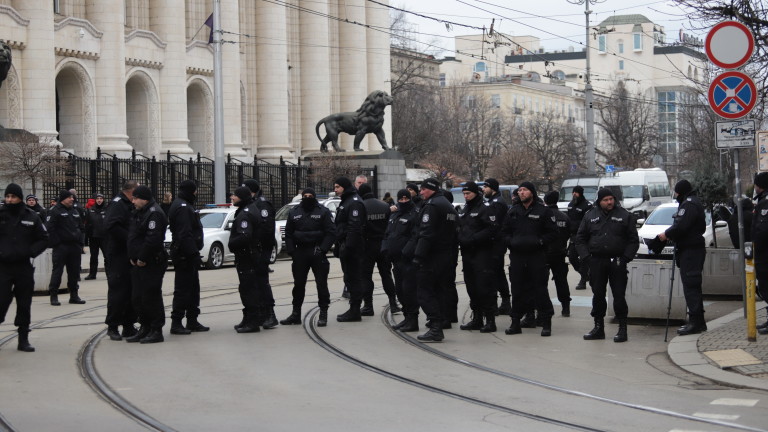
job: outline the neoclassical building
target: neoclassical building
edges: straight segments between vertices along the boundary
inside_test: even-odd
[[[95,156],[97,147],[109,154],[126,154],[133,150],[147,156],[171,154],[213,156],[213,48],[208,42],[211,30],[203,24],[213,11],[213,0],[0,0],[0,38],[13,49],[13,66],[0,91],[0,124],[10,128],[24,128],[81,156]],[[389,9],[361,0],[347,0],[341,4],[334,0],[268,2],[253,0],[221,0],[223,40],[224,151],[236,157],[253,157],[273,161],[282,157],[290,161],[320,148],[314,127],[318,120],[334,112],[356,110],[372,90],[389,91]],[[360,146],[364,149],[379,147],[372,135]],[[339,145],[351,150],[352,140],[344,134]],[[391,137],[390,114],[387,109],[386,134]]]

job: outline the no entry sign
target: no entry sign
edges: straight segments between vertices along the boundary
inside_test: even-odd
[[[714,26],[708,33],[705,42],[705,47],[706,53],[711,62],[720,67],[726,69],[733,69],[741,67],[748,61],[752,54],[755,46],[754,36],[748,28],[742,23],[735,21],[724,21]]]
[[[735,71],[730,71],[719,75],[713,81],[709,88],[708,95],[709,103],[715,113],[726,119],[735,119],[740,118],[748,114],[755,105],[757,98],[756,86],[750,77],[741,72]]]

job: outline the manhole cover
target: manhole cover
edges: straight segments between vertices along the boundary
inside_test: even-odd
[[[705,351],[704,354],[717,364],[720,367],[724,369],[736,366],[741,366],[761,364],[761,361],[742,349],[731,349],[727,350]]]

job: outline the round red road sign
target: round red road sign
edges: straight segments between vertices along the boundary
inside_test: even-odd
[[[755,45],[754,37],[751,31],[742,23],[735,21],[725,21],[716,25],[708,32],[705,42],[705,47],[706,53],[710,61],[721,68],[728,69],[733,69],[743,66],[749,59],[752,55]]]

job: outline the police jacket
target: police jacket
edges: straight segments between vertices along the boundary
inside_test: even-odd
[[[444,252],[454,252],[456,248],[456,235],[458,224],[458,214],[453,206],[440,192],[437,192],[422,202],[418,218],[418,227],[414,235],[415,246],[414,251],[414,257],[422,261],[437,253]]]
[[[33,211],[40,217],[42,221],[45,221],[47,217],[47,210],[44,208],[38,203],[33,207],[28,207]]]
[[[341,202],[337,209],[335,220],[336,229],[337,243],[341,248],[358,252],[363,251],[365,226],[367,220],[366,209],[361,198],[359,196],[356,189],[350,188],[341,195]]]
[[[381,251],[393,261],[403,258],[412,259],[413,250],[408,254],[404,253],[407,246],[417,225],[418,212],[414,203],[411,201],[407,203],[398,203],[398,209],[390,215],[387,228],[384,239],[382,242]]]
[[[261,217],[264,224],[259,234],[262,247],[264,251],[270,251],[275,244],[275,209],[271,202],[259,191],[256,197],[254,197],[253,206],[258,210],[257,214]]]
[[[744,235],[745,242],[749,242],[752,241],[751,236],[753,217],[753,206],[750,200],[746,200],[749,206],[750,207],[743,206],[742,209],[743,213]],[[729,236],[732,242],[734,248],[739,248],[738,217],[738,208],[735,208],[733,214],[729,217],[728,224]]]
[[[484,202],[482,196],[478,194],[475,198],[465,204],[463,213],[459,217],[459,244],[463,254],[471,253],[475,250],[492,248],[495,245],[493,241],[498,230],[498,226],[495,221],[495,211],[488,202]]]
[[[160,206],[153,200],[149,200],[143,208],[134,211],[131,218],[131,223],[128,235],[127,246],[128,258],[131,260],[139,260],[146,263],[157,264],[167,264],[167,258],[164,246],[164,239],[167,226],[167,217]]]
[[[48,233],[39,216],[22,202],[14,211],[13,206],[5,205],[0,205],[0,263],[12,263],[24,261],[37,256],[45,250],[48,244]]]
[[[132,215],[134,207],[131,201],[122,193],[115,197],[107,208],[104,223],[104,227],[106,234],[106,250],[109,255],[125,255],[127,252],[127,245],[128,233],[130,228]]]
[[[105,200],[101,205],[95,205],[88,209],[87,210],[85,223],[86,235],[90,238],[102,238],[106,236],[105,225],[105,221],[107,205]]]
[[[504,241],[511,254],[522,254],[545,251],[547,244],[555,240],[557,234],[554,216],[551,210],[534,198],[528,209],[521,203],[512,206],[505,217],[502,233]]]
[[[177,254],[182,257],[190,257],[195,258],[199,256],[199,252],[203,246],[203,230],[199,215],[193,206],[195,199],[194,195],[180,191],[177,198],[172,202],[168,212],[168,217],[170,229],[172,236],[171,252],[173,257]]]
[[[289,212],[285,227],[285,240],[287,253],[291,254],[295,251],[297,247],[319,247],[324,254],[329,251],[335,240],[335,227],[330,210],[324,206],[321,205],[314,199],[311,207],[307,208],[303,202],[293,207]]]
[[[385,202],[376,198],[370,193],[363,196],[363,203],[365,207],[367,219],[364,230],[364,237],[366,241],[379,241],[383,240],[388,225],[388,221],[391,214],[390,206]]]
[[[233,224],[230,231],[230,237],[228,243],[229,249],[237,256],[246,256],[261,253],[261,241],[260,236],[264,228],[264,222],[258,213],[258,209],[253,204],[253,200],[243,200],[238,203]]]
[[[571,222],[569,217],[564,213],[558,209],[556,204],[546,206],[552,210],[557,228],[557,235],[554,241],[547,243],[547,255],[552,256],[567,255],[567,247],[568,241],[571,235]]]
[[[577,198],[574,198],[568,205],[566,213],[571,222],[570,226],[571,232],[571,236],[574,240],[583,219],[587,212],[588,212],[594,208],[593,204],[586,200],[582,195]]]
[[[751,234],[754,252],[754,260],[756,264],[761,264],[768,263],[768,198],[764,192],[756,197],[757,203],[754,208],[754,214],[753,212]]]
[[[626,263],[633,259],[639,247],[639,239],[636,227],[636,218],[624,208],[616,206],[610,212],[606,213],[598,206],[588,212],[579,228],[576,238],[576,249],[582,260],[591,255],[604,258],[620,258]]]
[[[504,219],[509,209],[509,207],[502,197],[500,193],[496,192],[488,199],[488,203],[489,203],[494,213],[495,218],[495,222],[499,227],[503,226]]]
[[[676,248],[680,250],[700,248],[705,248],[705,242],[703,236],[706,229],[705,211],[703,206],[695,193],[692,192],[683,198],[678,197],[679,205],[678,210],[673,218],[673,225],[665,231],[666,236],[675,243]]]
[[[83,223],[79,212],[73,207],[68,208],[59,203],[48,213],[46,227],[49,233],[49,243],[50,247],[55,247],[64,244],[83,245]]]

